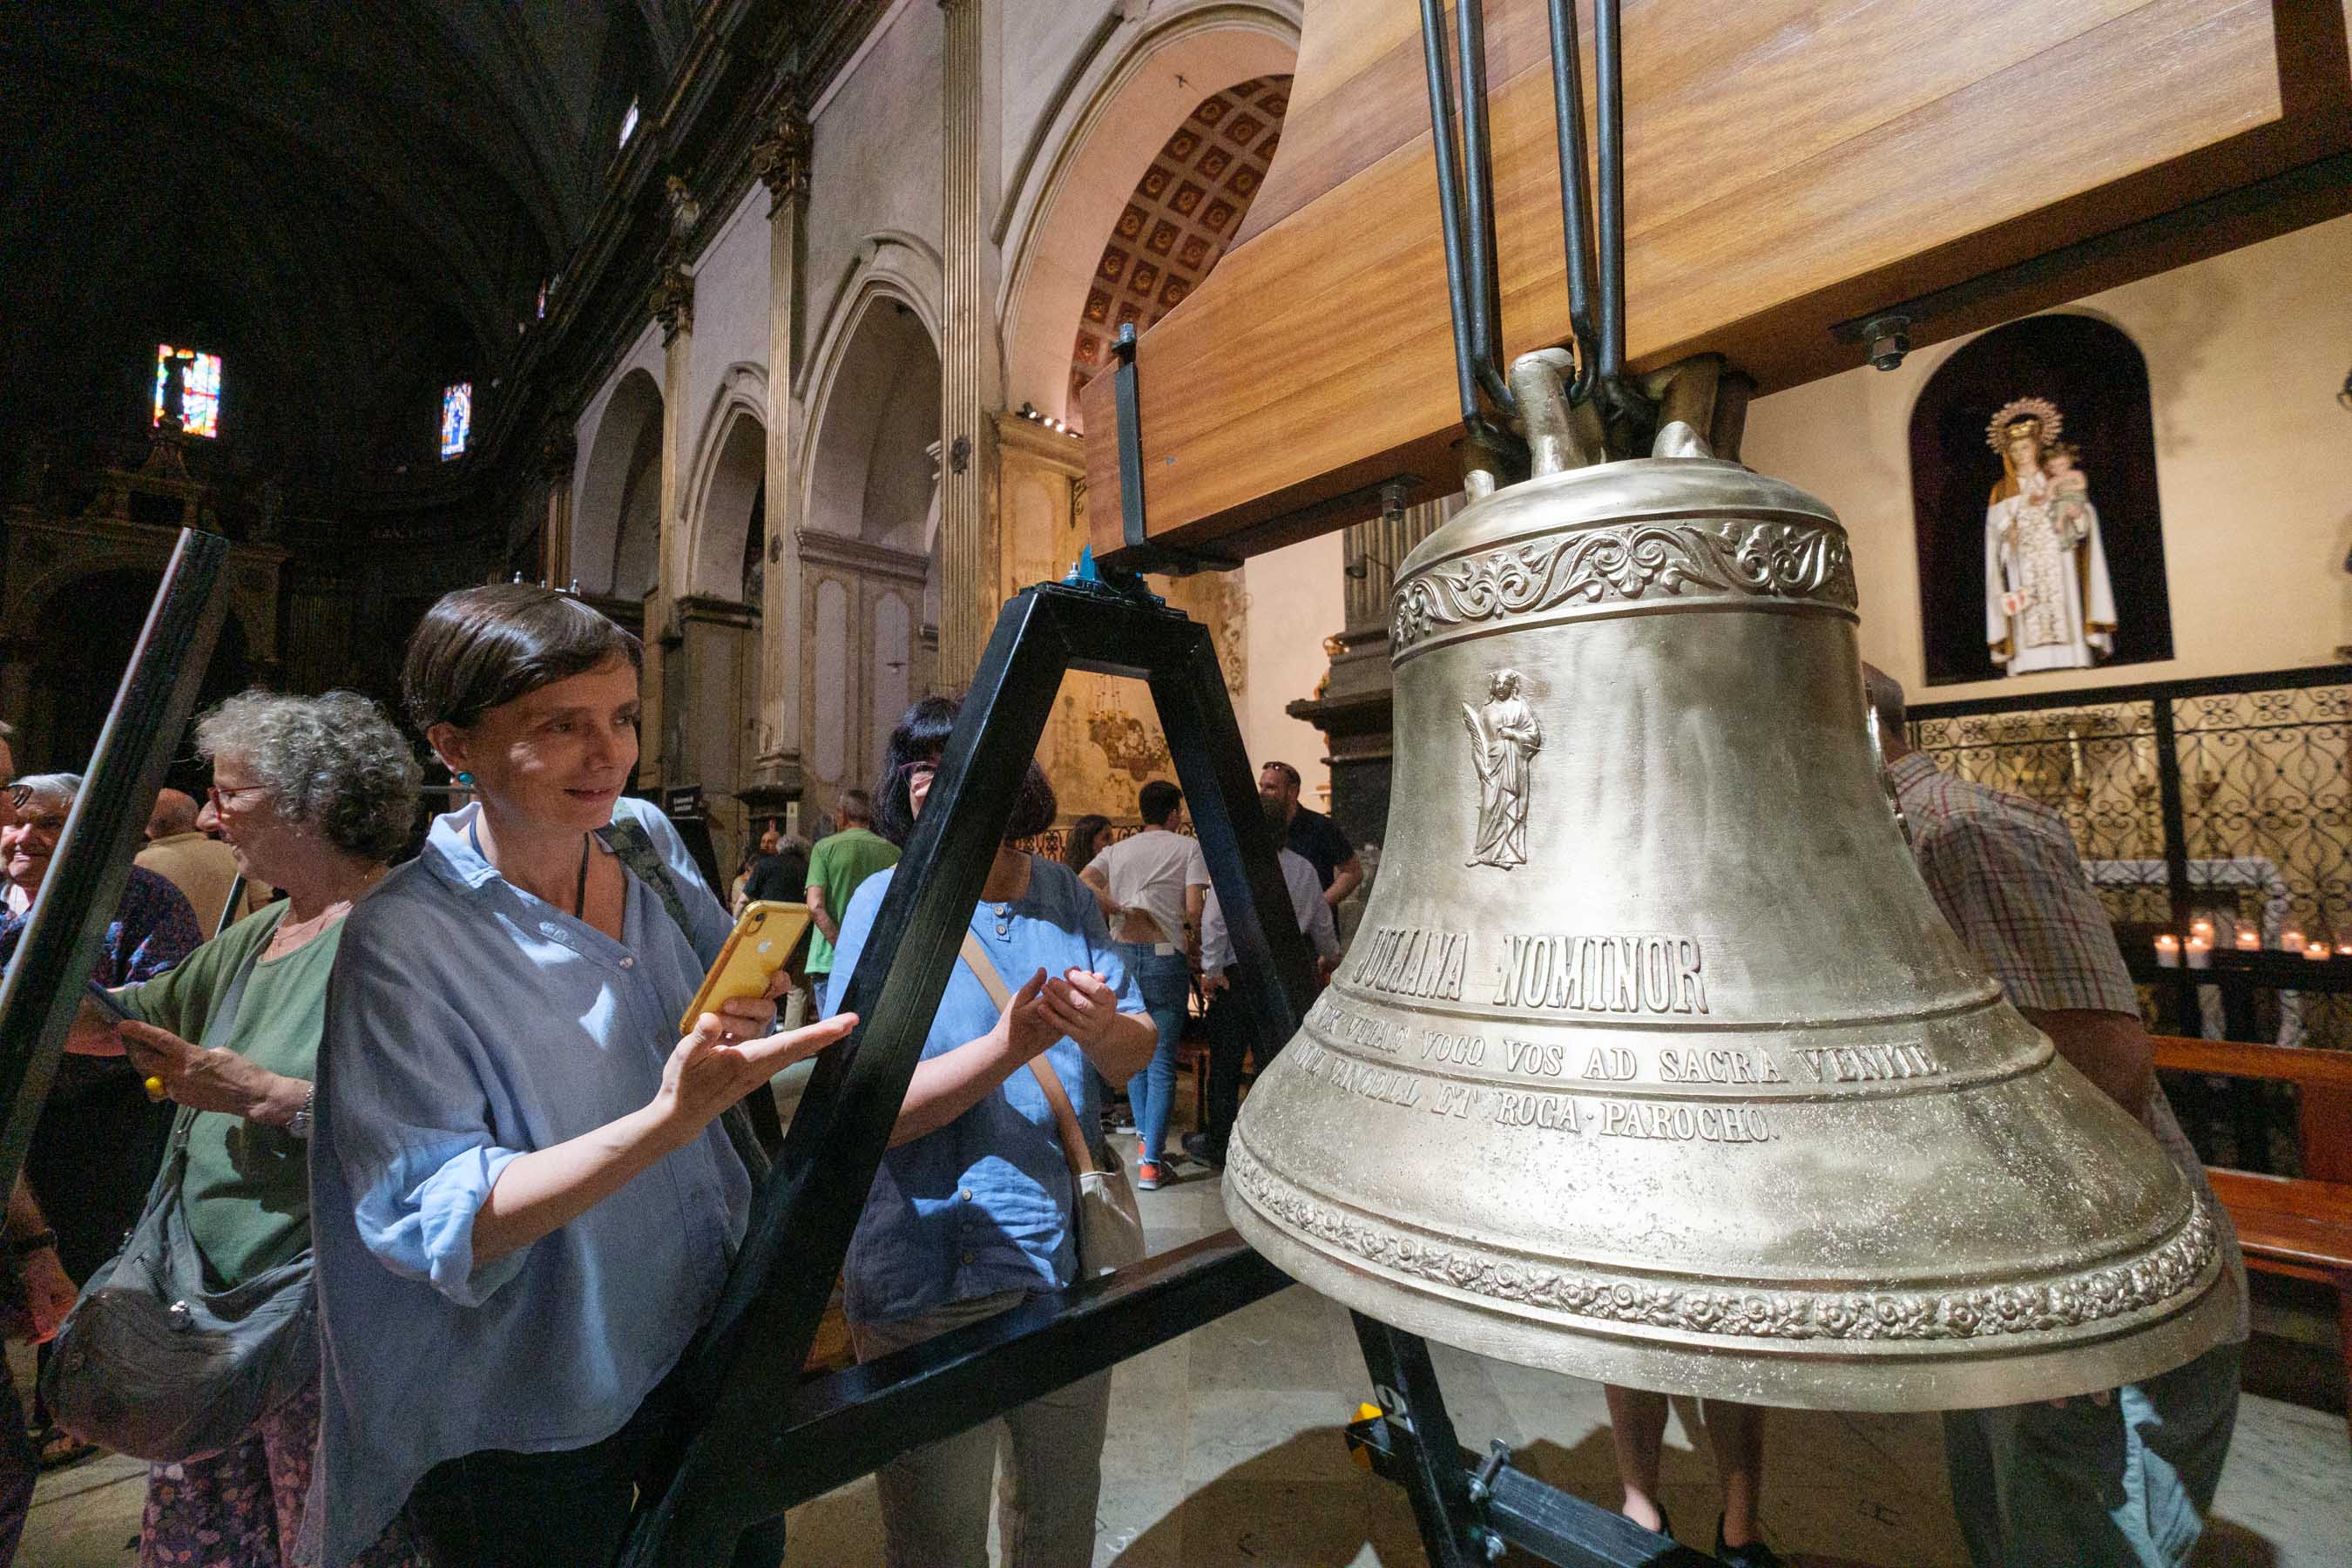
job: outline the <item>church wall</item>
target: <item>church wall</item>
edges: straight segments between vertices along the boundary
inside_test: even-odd
[[[719,434],[720,391],[730,367],[746,363],[765,368],[769,354],[770,228],[767,221],[770,197],[763,184],[754,181],[714,240],[694,259],[695,300],[693,352],[688,377],[698,459]]]
[[[937,256],[942,222],[940,118],[942,26],[937,5],[904,0],[878,27],[875,41],[817,107],[813,116],[810,191],[804,222],[807,249],[804,276],[812,342],[823,333],[827,313],[850,303],[840,294],[868,237],[890,232],[911,237]],[[936,320],[940,301],[927,301],[929,316]]]
[[[2335,401],[2352,357],[2352,218],[2341,218],[2063,306],[2106,320],[2132,336],[2148,362],[2175,658],[2166,660],[1927,687],[1907,442],[1912,406],[1930,374],[1960,345],[1956,341],[1915,353],[1892,374],[1863,368],[1758,400],[1750,409],[1743,457],[1752,467],[1802,486],[1835,509],[1853,535],[1864,656],[1901,679],[1918,702],[2303,667],[2334,662],[2336,646],[2352,639],[2352,578],[2343,568],[2352,532],[2352,415]],[[2096,453],[2084,456],[2096,501]]]
[[[1315,726],[1288,715],[1286,704],[1312,695],[1330,667],[1322,638],[1340,631],[1345,622],[1342,536],[1336,531],[1248,560],[1244,568],[1244,587],[1248,595],[1247,627],[1248,683],[1240,718],[1254,763],[1276,758],[1291,763],[1302,774],[1302,798],[1315,809],[1328,811],[1329,777],[1325,736]]]

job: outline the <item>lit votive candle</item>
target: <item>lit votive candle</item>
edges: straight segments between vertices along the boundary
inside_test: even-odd
[[[2252,926],[2241,924],[2235,931],[2234,944],[2239,951],[2259,951],[2262,945],[2260,931]]]
[[[2178,968],[2180,962],[2180,944],[2177,936],[2168,932],[2157,935],[2154,940],[2157,960],[2160,967]]]
[[[2210,918],[2199,917],[2192,920],[2190,926],[2191,941],[2201,940],[2210,947],[2212,943],[2215,934],[2214,923]]]
[[[2303,951],[2306,945],[2305,935],[2299,927],[2290,924],[2282,929],[2279,938],[2279,943],[2282,949],[2291,953]]]
[[[2310,961],[2325,961],[2332,957],[2332,950],[2326,942],[2313,941],[2305,948],[2305,956]]]
[[[2204,939],[2193,935],[2186,945],[2186,956],[2188,966],[2192,969],[2207,969],[2210,967],[2211,944]]]

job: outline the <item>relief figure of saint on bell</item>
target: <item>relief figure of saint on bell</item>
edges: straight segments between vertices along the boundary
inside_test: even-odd
[[[1542,726],[1521,693],[1523,677],[1514,669],[1499,668],[1489,676],[1489,699],[1481,708],[1464,702],[1463,712],[1479,785],[1479,815],[1471,864],[1511,868],[1525,863],[1530,764],[1542,744]]]

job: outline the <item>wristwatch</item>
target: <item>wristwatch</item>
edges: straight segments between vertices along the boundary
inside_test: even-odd
[[[307,1089],[303,1102],[288,1123],[288,1131],[297,1139],[308,1141],[311,1135],[316,1089],[314,1083]]]

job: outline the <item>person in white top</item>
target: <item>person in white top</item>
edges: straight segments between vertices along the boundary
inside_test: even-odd
[[[1135,1184],[1150,1191],[1177,1179],[1163,1148],[1172,1104],[1176,1054],[1190,997],[1191,976],[1209,876],[1199,843],[1181,831],[1185,825],[1181,790],[1171,782],[1155,780],[1144,785],[1138,799],[1144,829],[1105,848],[1079,873],[1097,899],[1160,1034],[1150,1066],[1129,1084],[1141,1141]]]
[[[1254,1040],[1245,1015],[1231,994],[1231,973],[1236,958],[1214,889],[1207,895],[1202,921],[1202,994],[1210,1000],[1206,1022],[1211,1051],[1206,1101],[1206,1126],[1183,1140],[1187,1152],[1213,1166],[1221,1166],[1238,1107],[1242,1069]],[[1341,954],[1335,920],[1312,861],[1286,847],[1278,853],[1278,863],[1296,921],[1317,952],[1318,982],[1328,977]],[[1268,826],[1279,839],[1288,816],[1282,802],[1263,801]],[[1286,1042],[1278,1040],[1257,1042],[1258,1069],[1262,1072]]]

